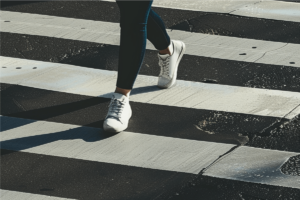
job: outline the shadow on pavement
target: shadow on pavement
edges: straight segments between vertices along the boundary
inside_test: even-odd
[[[60,140],[70,140],[81,139],[87,142],[94,142],[99,141],[113,136],[117,134],[115,134],[106,132],[101,129],[92,128],[88,127],[78,127],[71,129],[60,131],[55,132],[55,127],[52,133],[47,133],[49,126],[45,127],[37,125],[33,125],[38,121],[32,120],[15,118],[13,117],[9,117],[1,116],[1,121],[4,121],[3,126],[5,130],[14,129],[14,128],[18,129],[23,129],[22,125],[23,126],[30,126],[23,128],[25,132],[29,130],[31,125],[36,129],[31,129],[37,133],[37,135],[35,135],[24,137],[7,140],[0,142],[1,149],[7,149],[15,151],[19,151],[39,146]],[[16,130],[16,133],[21,136],[20,130]],[[4,137],[5,132],[2,132]],[[13,125],[17,125],[14,127]]]

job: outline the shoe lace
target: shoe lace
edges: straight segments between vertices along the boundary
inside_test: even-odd
[[[169,56],[165,59],[161,59],[163,58],[159,57],[159,64],[161,68],[160,76],[170,77],[169,76],[169,66],[170,56]]]
[[[109,107],[110,111],[109,117],[115,118],[115,119],[119,120],[120,116],[119,115],[122,111],[125,105],[125,102],[123,101],[117,100],[119,99],[112,98],[110,103],[108,107]]]

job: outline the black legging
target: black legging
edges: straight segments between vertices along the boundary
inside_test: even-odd
[[[151,9],[152,1],[120,1],[116,0],[119,7],[121,16],[120,21],[121,32],[120,41],[119,61],[118,66],[118,72],[117,87],[124,89],[132,89],[137,76],[144,58],[145,51],[146,47],[146,38],[154,45],[157,50],[162,50],[167,48],[170,44],[170,38],[167,33],[165,26],[161,18]]]

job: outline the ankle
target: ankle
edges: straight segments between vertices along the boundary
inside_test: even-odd
[[[171,55],[170,51],[167,49],[163,49],[165,50],[160,50],[159,53],[160,55],[164,55],[167,54]]]
[[[163,50],[161,50],[160,49],[159,54],[163,55],[167,54],[172,55],[173,53],[173,43],[171,42],[172,43],[168,46],[169,47]]]
[[[115,93],[118,93],[126,96],[129,97],[131,90],[125,89],[124,89],[117,87],[115,91]]]

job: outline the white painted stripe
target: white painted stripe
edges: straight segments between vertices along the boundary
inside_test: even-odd
[[[175,9],[195,11],[211,12],[222,13],[228,13],[241,16],[247,16],[251,17],[260,18],[280,20],[289,21],[300,22],[300,7],[299,3],[287,2],[276,1],[268,0],[242,0],[204,0],[165,0],[161,1],[154,1],[152,5],[154,7],[158,7]],[[105,0],[103,1],[115,2],[115,0]]]
[[[296,53],[300,51],[300,44],[289,44],[280,42],[276,42],[239,38],[224,36],[211,35],[174,30],[167,30],[171,38],[184,41],[187,47],[186,54],[191,55],[240,61],[277,65],[283,65],[295,67],[300,67],[300,55]],[[91,42],[112,45],[120,45],[120,28],[118,23],[114,23],[98,21],[78,19],[60,17],[25,13],[1,11],[1,31],[6,32],[51,37]],[[155,50],[151,42],[147,41],[147,49]],[[256,47],[254,50],[252,47]]]
[[[255,148],[242,146],[236,149],[232,152],[218,161],[207,170],[203,175],[209,176],[228,179],[250,182],[257,183],[280,186],[295,188],[300,188],[300,181],[299,176],[295,176],[287,175],[281,173],[280,168],[290,157],[295,156],[300,154],[298,153],[288,152]]]
[[[225,13],[229,13],[237,9],[250,4],[257,3],[260,1],[256,0],[242,0],[244,1],[238,0],[204,0],[206,1],[200,0],[164,0],[162,1],[153,1],[152,7],[157,7],[175,9],[183,10],[198,11],[208,12]],[[115,0],[114,0],[104,0],[102,1],[115,2]]]
[[[63,198],[50,196],[35,194],[21,192],[6,190],[0,189],[1,196],[1,200],[67,200],[67,198]]]
[[[273,1],[260,1],[260,2],[244,6],[230,13],[231,14],[242,16],[247,16],[251,17],[262,18],[287,21],[300,22],[300,4],[298,3],[289,2]]]
[[[285,118],[291,119],[300,114],[300,103],[299,106],[298,106],[294,109],[287,115],[286,114]]]
[[[105,138],[102,129],[49,122],[39,121],[1,116],[2,127],[4,131],[1,132],[1,148],[39,154],[63,157],[116,164],[163,170],[197,174],[204,168],[208,166],[220,156],[226,153],[236,145],[183,139],[128,132],[124,132]]]
[[[198,109],[213,110],[230,112],[264,116],[284,117],[288,114],[288,118],[292,118],[298,113],[293,111],[299,104],[300,100],[300,93],[294,92],[252,88],[195,82],[189,81],[177,80],[176,86],[166,90],[160,89],[156,86],[158,78],[150,76],[139,75],[136,80],[134,88],[131,94],[130,100],[136,102]],[[114,91],[116,83],[117,72],[104,70],[94,69],[64,64],[52,63],[22,59],[5,57],[1,57],[1,82],[4,83],[14,84],[44,89],[75,94],[93,96],[99,96],[107,98],[111,98],[112,91]],[[21,67],[21,69],[16,69],[16,67]]]

